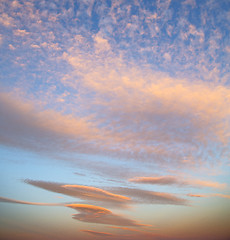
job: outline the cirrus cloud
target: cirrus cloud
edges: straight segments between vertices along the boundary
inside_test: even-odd
[[[188,186],[201,187],[207,187],[223,189],[228,185],[225,183],[220,183],[211,181],[207,181],[196,179],[184,179],[180,177],[172,176],[161,176],[157,177],[137,177],[129,179],[130,182],[141,183],[141,184],[166,185]]]

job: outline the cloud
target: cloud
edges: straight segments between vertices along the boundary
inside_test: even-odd
[[[191,197],[195,197],[200,198],[207,197],[207,195],[201,194],[187,194],[187,196]]]
[[[192,197],[218,197],[230,199],[230,195],[217,193],[213,193],[209,194],[187,194],[187,196]]]
[[[131,219],[118,215],[112,213],[112,212],[105,208],[92,205],[82,204],[68,204],[66,206],[74,209],[81,213],[77,214],[73,214],[73,219],[74,219],[85,222],[96,223],[112,225],[125,226],[138,226],[138,227],[142,226],[146,226],[147,225],[140,224],[137,222]]]
[[[11,27],[15,25],[14,21],[15,22],[13,18],[11,17],[6,13],[2,13],[0,17],[0,24],[1,24],[6,27]]]
[[[95,135],[98,130],[93,127],[93,124],[87,123],[86,120],[79,118],[74,118],[71,116],[64,116],[61,114],[52,110],[42,111],[36,111],[34,107],[31,103],[23,103],[17,99],[13,99],[9,94],[4,93],[0,93],[0,105],[1,121],[0,126],[5,131],[1,131],[0,140],[2,144],[17,147],[24,148],[28,150],[38,151],[44,153],[58,151],[73,151],[74,145],[78,147],[79,151],[83,150],[85,147],[90,145],[90,141],[95,138]],[[22,136],[24,136],[22,141]]]
[[[38,203],[23,201],[11,199],[10,198],[0,197],[0,202],[13,203],[23,204],[28,205],[46,206],[65,206],[65,204],[59,203]]]
[[[223,194],[219,194],[218,193],[214,194],[211,194],[211,196],[225,198],[230,199],[230,195]]]
[[[28,35],[31,34],[24,29],[18,29],[14,31],[14,35],[16,36],[23,37]]]
[[[89,234],[102,237],[108,237],[115,236],[115,234],[103,232],[94,231],[90,230],[80,230],[83,232],[89,233]]]
[[[156,83],[148,83],[147,79],[140,76],[134,70],[132,79],[130,73],[121,77],[104,69],[104,73],[90,73],[86,74],[84,83],[95,97],[92,103],[89,99],[85,99],[86,109],[91,108],[92,112],[99,107],[98,111],[92,116],[82,117],[62,114],[53,110],[36,110],[33,104],[26,104],[6,94],[1,94],[2,125],[4,130],[1,134],[1,143],[44,152],[70,152],[96,154],[140,160],[154,159],[154,163],[165,163],[168,158],[172,165],[181,163],[185,166],[191,165],[195,166],[206,161],[206,153],[212,144],[218,146],[217,151],[221,151],[223,158],[227,152],[227,145],[228,125],[223,125],[222,121],[228,116],[227,106],[228,100],[223,96],[228,96],[228,90],[221,87],[216,89],[194,86],[189,87],[172,80],[163,79]],[[201,99],[202,93],[207,92],[205,101]],[[109,83],[104,84],[105,76],[110,79]],[[206,141],[211,141],[211,145],[206,145]],[[217,161],[214,157],[209,161]],[[111,89],[117,89],[112,94]],[[212,105],[211,110],[207,105]],[[157,79],[149,80],[151,82]],[[195,100],[199,101],[199,105]]]
[[[222,189],[226,187],[227,185],[228,184],[210,181],[206,181],[197,179],[189,179],[191,180],[184,179],[180,177],[172,176],[161,176],[159,177],[137,177],[129,179],[130,182],[140,183],[144,184],[148,184],[167,185],[188,186],[203,187],[219,188]]]
[[[80,204],[52,203],[38,203],[23,201],[16,200],[2,197],[0,197],[0,202],[12,203],[29,205],[44,206],[65,206],[76,210],[81,213],[77,214],[73,214],[73,219],[74,219],[85,222],[96,223],[121,226],[138,226],[136,227],[145,226],[149,226],[147,225],[141,224],[134,220],[127,218],[123,216],[117,215],[113,213],[109,210],[105,208],[93,205],[85,204]]]
[[[228,150],[224,147],[228,144],[229,125],[224,122],[230,114],[226,103],[230,101],[228,97],[229,88],[219,85],[205,83],[201,81],[191,81],[184,79],[172,78],[156,72],[153,72],[148,69],[144,72],[134,65],[127,66],[124,62],[122,58],[117,57],[112,53],[105,55],[92,53],[92,55],[79,51],[78,46],[71,48],[69,52],[64,53],[63,58],[74,68],[73,79],[64,84],[73,86],[76,85],[84,92],[85,91],[94,96],[92,100],[86,98],[87,105],[94,113],[94,106],[97,110],[95,113],[95,119],[104,124],[110,131],[105,146],[109,149],[114,149],[119,156],[127,156],[139,159],[154,159],[162,162],[166,159],[173,159],[173,162],[180,161],[184,163],[196,165],[197,160],[206,159],[206,151],[214,151],[208,147],[212,144],[219,146],[222,153]],[[119,131],[123,131],[123,135],[119,134]],[[210,145],[205,144],[211,141]],[[87,61],[87,65],[83,64]]]
[[[124,227],[112,226],[108,226],[108,228],[117,229],[119,229],[127,231],[136,232],[148,234],[153,234],[149,232],[148,232],[144,230],[143,231],[143,227],[141,230],[139,229],[128,227]],[[152,228],[152,227],[151,225],[151,230],[155,230],[153,231],[158,230],[156,228]]]
[[[182,198],[180,198],[175,195],[167,193],[157,192],[138,189],[130,188],[121,188],[123,187],[115,188],[108,188],[108,190],[103,190],[98,188],[79,185],[70,185],[51,182],[39,181],[29,180],[25,180],[25,182],[31,185],[54,192],[63,194],[85,200],[90,201],[99,202],[103,202],[103,204],[107,204],[111,207],[128,207],[129,204],[133,204],[135,202],[143,203],[160,204],[187,205],[188,201]]]
[[[189,184],[194,185],[205,187],[209,187],[214,188],[224,189],[227,185],[226,183],[221,183],[209,181],[197,180],[191,180],[191,183]]]
[[[159,192],[144,190],[140,189],[130,188],[116,187],[118,188],[112,188],[113,191],[118,193],[120,194],[124,194],[132,198],[134,202],[140,203],[153,204],[163,204],[182,205],[188,205],[189,202],[185,199],[176,196],[176,195],[168,193]]]
[[[19,24],[13,32],[17,38],[12,41],[12,46],[24,45],[34,58],[34,63],[27,59],[37,69],[50,73],[50,64],[56,63],[64,72],[53,71],[52,85],[60,89],[65,88],[71,98],[60,98],[60,92],[47,90],[46,81],[42,81],[39,88],[28,87],[24,97],[32,96],[32,111],[21,110],[24,103],[17,99],[6,101],[2,104],[8,104],[2,115],[10,115],[13,111],[16,117],[7,124],[1,136],[1,143],[46,153],[73,152],[77,153],[98,154],[120,158],[153,162],[167,167],[177,165],[198,167],[203,163],[212,162],[217,163],[229,155],[229,103],[229,87],[214,81],[203,82],[203,77],[211,78],[225,75],[215,61],[222,59],[223,51],[218,58],[214,53],[223,29],[207,34],[206,29],[207,24],[202,22],[200,28],[190,21],[187,11],[183,11],[174,16],[173,4],[169,1],[153,2],[147,7],[137,1],[134,5],[138,8],[138,15],[129,2],[119,2],[109,5],[105,2],[98,5],[91,2],[80,2],[76,13],[72,4],[67,10],[64,5],[40,3],[38,10],[35,3],[3,4],[8,17],[17,13]],[[207,17],[206,21],[218,27],[216,18],[212,19],[207,13],[206,3],[202,3],[202,13]],[[53,61],[48,63],[37,58],[39,47],[47,48],[38,56]],[[64,23],[70,21],[69,16],[79,20],[71,22],[68,32]],[[100,13],[96,25],[91,16],[96,12]],[[198,76],[190,75],[190,68],[199,72]],[[178,74],[179,69],[186,69],[188,74]],[[44,109],[36,107],[37,101],[42,102]],[[23,40],[17,36],[27,36],[31,39]],[[186,4],[177,3],[182,8],[190,5]],[[10,130],[10,122],[16,131]],[[175,24],[169,22],[174,17]],[[53,29],[54,21],[58,28]],[[165,65],[165,59],[171,63]],[[65,62],[66,70],[62,69]],[[214,59],[211,65],[209,59]],[[57,109],[49,112],[50,108]],[[42,33],[41,37],[36,33]],[[35,92],[28,90],[33,88]]]
[[[25,182],[31,185],[50,191],[63,194],[66,195],[93,202],[103,202],[104,205],[115,207],[128,207],[128,204],[132,202],[130,198],[123,195],[119,195],[99,188],[80,185],[70,185],[51,182],[38,181],[30,180],[25,180]]]
[[[124,202],[125,201],[129,201],[130,199],[130,198],[120,195],[111,193],[111,192],[106,191],[98,188],[86,186],[78,185],[62,185],[64,188],[78,192],[78,191],[86,194],[86,195],[90,195],[90,197],[94,197],[100,199],[106,199],[111,200]]]
[[[176,177],[172,176],[161,176],[159,177],[136,177],[128,180],[131,182],[140,183],[154,184],[165,185],[181,184],[180,183],[184,184],[183,183],[183,181],[178,180]]]

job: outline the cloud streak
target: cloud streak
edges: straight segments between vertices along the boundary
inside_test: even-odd
[[[80,230],[83,232],[96,236],[104,237],[108,237],[117,236],[113,234],[112,233],[102,232],[101,232],[89,230]]]
[[[52,182],[39,181],[29,180],[30,179],[24,181],[29,184],[49,191],[59,193],[77,198],[93,202],[103,202],[103,204],[114,207],[126,207],[132,202],[130,198],[125,196],[126,195],[115,194],[113,193],[99,188],[80,185],[73,185],[56,183]]]
[[[138,203],[155,204],[162,204],[181,205],[188,205],[189,203],[190,202],[185,199],[181,198],[173,194],[161,192],[150,191],[141,189],[131,188],[118,187],[116,188],[112,188],[113,191],[118,193],[121,194],[125,194],[133,199],[133,201]]]
[[[142,184],[163,185],[169,185],[186,186],[205,187],[224,189],[227,185],[226,183],[220,183],[211,181],[207,181],[196,179],[187,180],[180,177],[172,176],[161,176],[157,177],[137,177],[129,179],[130,182],[138,183]]]
[[[21,204],[30,205],[45,206],[65,206],[65,203],[39,203],[24,201],[17,200],[3,197],[0,197],[0,202],[13,203]]]
[[[31,185],[50,191],[63,194],[85,200],[89,201],[98,202],[103,202],[103,204],[107,204],[111,207],[127,207],[135,203],[141,203],[162,204],[183,205],[187,205],[188,201],[173,194],[167,193],[144,190],[140,189],[119,187],[115,188],[108,188],[108,190],[103,190],[98,188],[79,185],[72,185],[41,181],[25,180],[25,182]]]
[[[230,199],[230,195],[217,193],[212,193],[210,194],[187,194],[187,196],[192,197],[204,198],[207,197],[218,197],[223,198]]]

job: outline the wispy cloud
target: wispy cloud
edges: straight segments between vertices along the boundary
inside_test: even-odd
[[[218,197],[223,198],[230,199],[230,195],[226,194],[214,193],[210,193],[212,194],[187,194],[187,196],[192,197],[202,197],[200,198],[209,197]]]
[[[86,194],[99,199],[106,199],[111,200],[124,202],[122,201],[128,201],[131,199],[129,198],[121,195],[110,193],[112,192],[105,191],[105,190],[93,187],[78,185],[62,185],[62,187],[78,192],[78,191]]]
[[[207,195],[201,194],[187,194],[187,196],[191,197],[195,197],[200,198],[207,197]]]
[[[134,220],[127,218],[123,216],[117,215],[108,210],[108,209],[92,205],[82,204],[70,204],[66,206],[72,208],[80,212],[79,214],[75,214],[73,215],[73,219],[74,219],[85,222],[97,223],[113,225],[124,226],[139,226],[137,227],[143,226],[147,226],[139,223]]]
[[[217,193],[213,193],[215,194],[211,194],[211,196],[216,197],[218,197],[230,199],[230,195]]]
[[[65,204],[63,203],[39,203],[24,201],[17,200],[3,197],[0,197],[0,202],[13,203],[23,204],[28,205],[46,206],[65,206]]]
[[[128,207],[130,204],[137,203],[165,204],[182,205],[187,205],[188,201],[173,194],[160,192],[149,191],[140,189],[119,187],[115,188],[108,188],[108,190],[105,190],[93,187],[78,185],[71,185],[49,182],[29,180],[25,180],[25,182],[34,186],[54,192],[63,194],[85,200],[99,202],[103,202],[104,204],[108,204],[108,206],[113,207],[117,206],[120,207]]]
[[[131,197],[133,200],[134,201],[138,203],[159,204],[163,204],[182,205],[188,205],[189,203],[190,202],[185,199],[181,198],[176,195],[168,193],[151,191],[141,189],[131,188],[127,188],[120,187],[116,188],[112,188],[113,191],[118,193],[120,194],[124,194],[127,196]]]
[[[117,236],[114,234],[105,232],[101,232],[90,230],[82,230],[80,231],[85,232],[95,236],[106,237]]]
[[[73,214],[72,218],[80,221],[94,223],[98,223],[111,225],[124,226],[135,226],[137,227],[148,226],[150,225],[145,225],[137,222],[137,221],[127,218],[123,216],[112,213],[111,211],[105,208],[93,205],[85,204],[80,204],[70,203],[72,204],[64,203],[39,203],[23,201],[12,199],[1,197],[0,198],[0,202],[12,203],[29,205],[44,206],[65,206],[76,210],[81,213],[77,214]]]
[[[59,193],[66,195],[93,202],[103,202],[104,205],[112,207],[128,207],[128,205],[132,202],[130,198],[124,195],[115,194],[111,192],[98,188],[94,187],[79,185],[73,185],[63,184],[51,182],[38,181],[30,180],[25,180],[25,182],[29,184],[49,191]]]
[[[205,187],[218,188],[222,189],[226,187],[227,185],[226,183],[222,183],[210,181],[206,181],[197,179],[184,179],[180,177],[172,176],[160,176],[158,177],[137,177],[129,179],[130,182],[132,182],[144,184],[169,185],[186,186]]]

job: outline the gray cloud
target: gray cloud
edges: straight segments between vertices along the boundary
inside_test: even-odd
[[[86,200],[89,202],[93,203],[98,202],[103,202],[104,206],[117,207],[126,207],[129,205],[128,204],[132,203],[131,199],[127,197],[124,195],[120,195],[98,188],[80,185],[75,185],[63,184],[51,182],[40,181],[28,180],[28,179],[24,181],[29,184],[49,191],[59,193],[66,195],[84,200]]]
[[[218,188],[222,189],[226,187],[227,185],[226,183],[222,183],[204,180],[196,179],[185,179],[181,177],[173,176],[159,176],[155,177],[137,177],[129,179],[130,182],[133,182],[143,184],[148,184],[167,185],[171,185],[197,187],[205,187]]]
[[[101,232],[89,230],[80,230],[83,232],[89,233],[89,234],[102,237],[108,237],[115,236],[115,235],[111,233]]]
[[[125,195],[130,197],[135,201],[138,203],[158,204],[163,204],[182,205],[187,205],[190,203],[187,200],[176,196],[176,195],[168,193],[151,191],[133,188],[127,188],[119,187],[117,188],[112,188],[112,191],[121,194],[125,194]]]
[[[65,203],[39,203],[24,201],[17,200],[3,197],[0,197],[0,202],[13,203],[21,204],[30,205],[45,206],[65,206]]]
[[[107,209],[100,207],[92,205],[82,204],[70,204],[66,206],[72,208],[80,212],[79,214],[75,214],[73,215],[73,219],[74,219],[85,222],[96,223],[112,225],[123,226],[138,226],[136,227],[147,226],[136,222],[136,221],[113,213]]]

